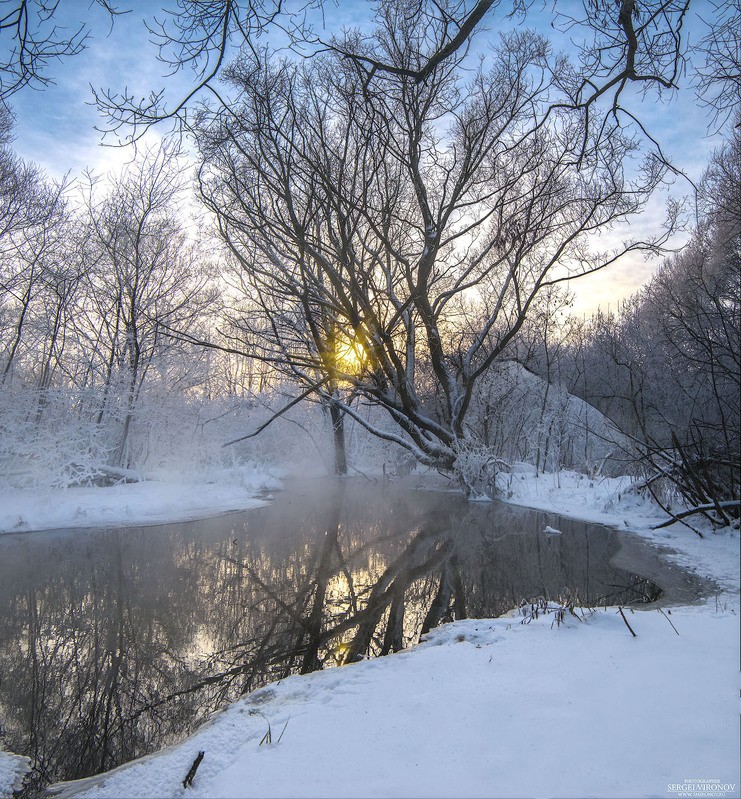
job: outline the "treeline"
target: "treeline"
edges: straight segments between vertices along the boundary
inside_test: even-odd
[[[614,313],[600,312],[582,325],[572,320],[560,340],[549,350],[543,347],[533,353],[532,364],[539,373],[557,381],[613,421],[625,438],[615,454],[642,477],[646,487],[665,508],[679,494],[692,509],[699,508],[716,522],[727,523],[739,516],[739,456],[741,444],[741,128],[735,126],[731,139],[715,152],[698,191],[699,219],[684,249],[665,260],[645,286]]]
[[[216,371],[214,354],[173,337],[173,331],[183,331],[205,340],[218,308],[214,253],[197,234],[186,207],[188,175],[176,151],[164,147],[144,154],[118,174],[105,179],[88,174],[73,182],[55,182],[16,155],[11,147],[12,119],[6,110],[0,117],[3,135],[0,165],[0,458],[11,481],[23,483],[36,478],[58,484],[84,482],[100,476],[100,466],[123,469],[144,465],[156,446],[165,452],[173,449],[167,435],[154,435],[157,428],[173,431],[172,417],[185,414],[184,404],[227,393],[240,394],[250,387],[249,363],[232,368],[225,355]],[[195,407],[191,426],[202,422]]]
[[[241,449],[222,451],[221,444],[259,427],[302,391],[283,363],[277,363],[269,324],[257,338],[253,320],[263,318],[240,268],[192,219],[187,169],[175,150],[151,151],[105,182],[89,174],[72,185],[55,183],[13,154],[9,115],[2,115],[3,146],[0,155],[0,454],[5,479],[16,485],[87,483],[176,462],[189,468],[219,466],[245,458],[291,458],[297,447],[320,453],[331,470],[337,443],[337,424],[325,403],[301,403]],[[741,297],[739,287],[741,143],[737,127],[731,140],[715,153],[700,187],[698,223],[686,247],[664,262],[644,288],[617,310],[582,322],[568,315],[568,298],[558,287],[541,292],[516,336],[475,387],[468,422],[477,444],[459,452],[456,469],[469,490],[493,484],[496,473],[524,460],[538,472],[572,467],[593,475],[632,472],[668,510],[677,496],[721,524],[737,519],[739,494]],[[366,422],[341,428],[350,466],[373,463],[403,474],[414,461],[392,441],[367,432],[390,429],[384,413],[340,385],[346,403]],[[418,385],[420,402],[433,419],[439,398],[432,386]]]

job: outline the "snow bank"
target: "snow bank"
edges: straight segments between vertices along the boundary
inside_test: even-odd
[[[110,797],[245,797],[412,796],[439,797],[672,796],[671,787],[692,779],[718,780],[726,797],[738,796],[738,618],[734,612],[693,608],[674,610],[670,618],[680,635],[658,611],[637,612],[628,617],[638,637],[633,637],[614,608],[594,613],[583,622],[571,616],[558,627],[548,615],[522,625],[520,618],[459,622],[437,629],[417,648],[400,654],[278,682],[231,706],[182,744],[100,776],[62,786],[61,796]],[[190,789],[181,784],[199,751],[205,754]],[[273,742],[259,745],[270,727]]]
[[[0,799],[10,799],[13,795],[14,790],[21,787],[22,778],[28,770],[30,766],[30,762],[28,758],[0,751]]]
[[[208,482],[178,483],[161,480],[116,485],[109,487],[78,487],[59,490],[31,490],[11,489],[0,491],[0,533],[74,527],[133,526],[156,524],[201,518],[235,510],[248,510],[264,503],[256,497],[260,492],[276,488],[279,484],[277,480],[264,471],[253,469],[237,469],[209,475]]]

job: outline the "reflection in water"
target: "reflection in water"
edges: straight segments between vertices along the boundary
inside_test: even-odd
[[[530,597],[575,595],[586,605],[649,601],[659,594],[654,584],[610,566],[609,559],[620,548],[616,532],[507,505],[468,503],[458,495],[409,491],[339,480],[328,494],[307,483],[297,484],[264,509],[193,523],[136,529],[44,533],[0,538],[0,733],[7,749],[33,757],[34,769],[25,794],[33,797],[50,781],[78,778],[109,769],[190,733],[217,707],[270,681],[404,648],[438,623],[456,618],[497,616]],[[543,532],[548,524],[559,528],[561,535]]]

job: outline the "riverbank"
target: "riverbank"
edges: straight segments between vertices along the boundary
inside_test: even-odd
[[[714,532],[709,524],[695,517],[692,522],[703,534],[703,539],[681,522],[657,529],[658,525],[665,523],[669,518],[649,497],[635,492],[629,478],[591,478],[571,470],[537,477],[530,473],[508,476],[501,483],[502,499],[507,502],[556,513],[573,518],[607,525],[625,532],[634,533],[660,548],[668,561],[717,583],[722,593],[729,593],[727,599],[735,606],[740,581],[739,572],[739,529],[724,529]]]
[[[109,773],[57,788],[59,797],[327,797],[331,796],[502,797],[670,797],[694,779],[717,780],[715,796],[738,797],[738,617],[732,608],[710,606],[674,610],[669,617],[651,610],[626,615],[635,638],[615,608],[567,617],[558,625],[552,612],[524,624],[522,617],[456,622],[433,631],[417,648],[391,656],[281,681],[234,704],[182,744]],[[190,787],[182,784],[199,752],[205,753]]]
[[[30,532],[49,529],[142,526],[199,519],[232,511],[248,510],[264,504],[266,493],[280,487],[280,482],[268,472],[254,467],[215,471],[198,481],[154,479],[102,487],[76,487],[54,490],[0,489],[0,534]]]
[[[674,548],[671,557],[719,583],[718,595],[698,606],[620,614],[617,608],[562,616],[553,606],[532,619],[518,615],[500,619],[457,622],[434,630],[419,646],[396,655],[278,682],[229,707],[183,743],[105,774],[59,788],[63,796],[500,796],[675,796],[697,778],[719,787],[716,796],[739,796],[738,531],[710,533],[702,540],[687,529],[650,530],[662,517],[646,499],[632,495],[624,484],[563,473],[539,478],[525,474],[510,481],[508,500],[613,525]],[[181,785],[200,750],[205,753],[189,789]],[[109,489],[89,489],[116,497]],[[272,741],[259,744],[270,730]]]

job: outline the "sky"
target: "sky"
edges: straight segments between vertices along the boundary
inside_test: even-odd
[[[116,7],[131,11],[116,17],[113,26],[107,13],[91,0],[61,0],[57,14],[58,23],[75,31],[84,20],[92,30],[86,51],[52,66],[49,73],[55,83],[39,91],[28,87],[11,99],[17,122],[14,148],[23,158],[40,164],[51,178],[60,179],[66,174],[73,179],[89,168],[100,174],[117,170],[131,158],[129,149],[101,145],[101,118],[92,103],[91,87],[120,90],[126,87],[136,96],[147,96],[151,90],[166,86],[169,98],[178,99],[186,94],[190,84],[188,74],[163,77],[167,67],[158,61],[143,21],[150,18],[162,4],[161,0],[118,0]],[[642,118],[676,164],[694,180],[700,179],[708,158],[720,140],[707,134],[707,113],[698,107],[686,77],[683,89],[670,104],[646,103],[641,108]],[[620,300],[631,294],[650,276],[659,262],[636,258],[572,284],[576,299],[573,310],[577,315],[588,314],[598,307],[615,309]],[[326,28],[356,24],[365,18],[369,5],[366,0],[327,0],[325,7]],[[680,178],[670,190],[656,197],[644,214],[630,223],[632,234],[638,229],[655,230],[662,221],[669,191],[676,197],[688,195],[692,187]],[[695,0],[695,15],[709,16],[713,13],[710,0]],[[479,34],[474,46],[483,45],[496,31],[492,28]],[[157,129],[149,133],[144,142],[155,143],[165,129]],[[558,0],[559,10],[574,5],[573,0]],[[692,36],[695,22],[691,19],[688,26]],[[8,45],[0,38],[0,47]]]

